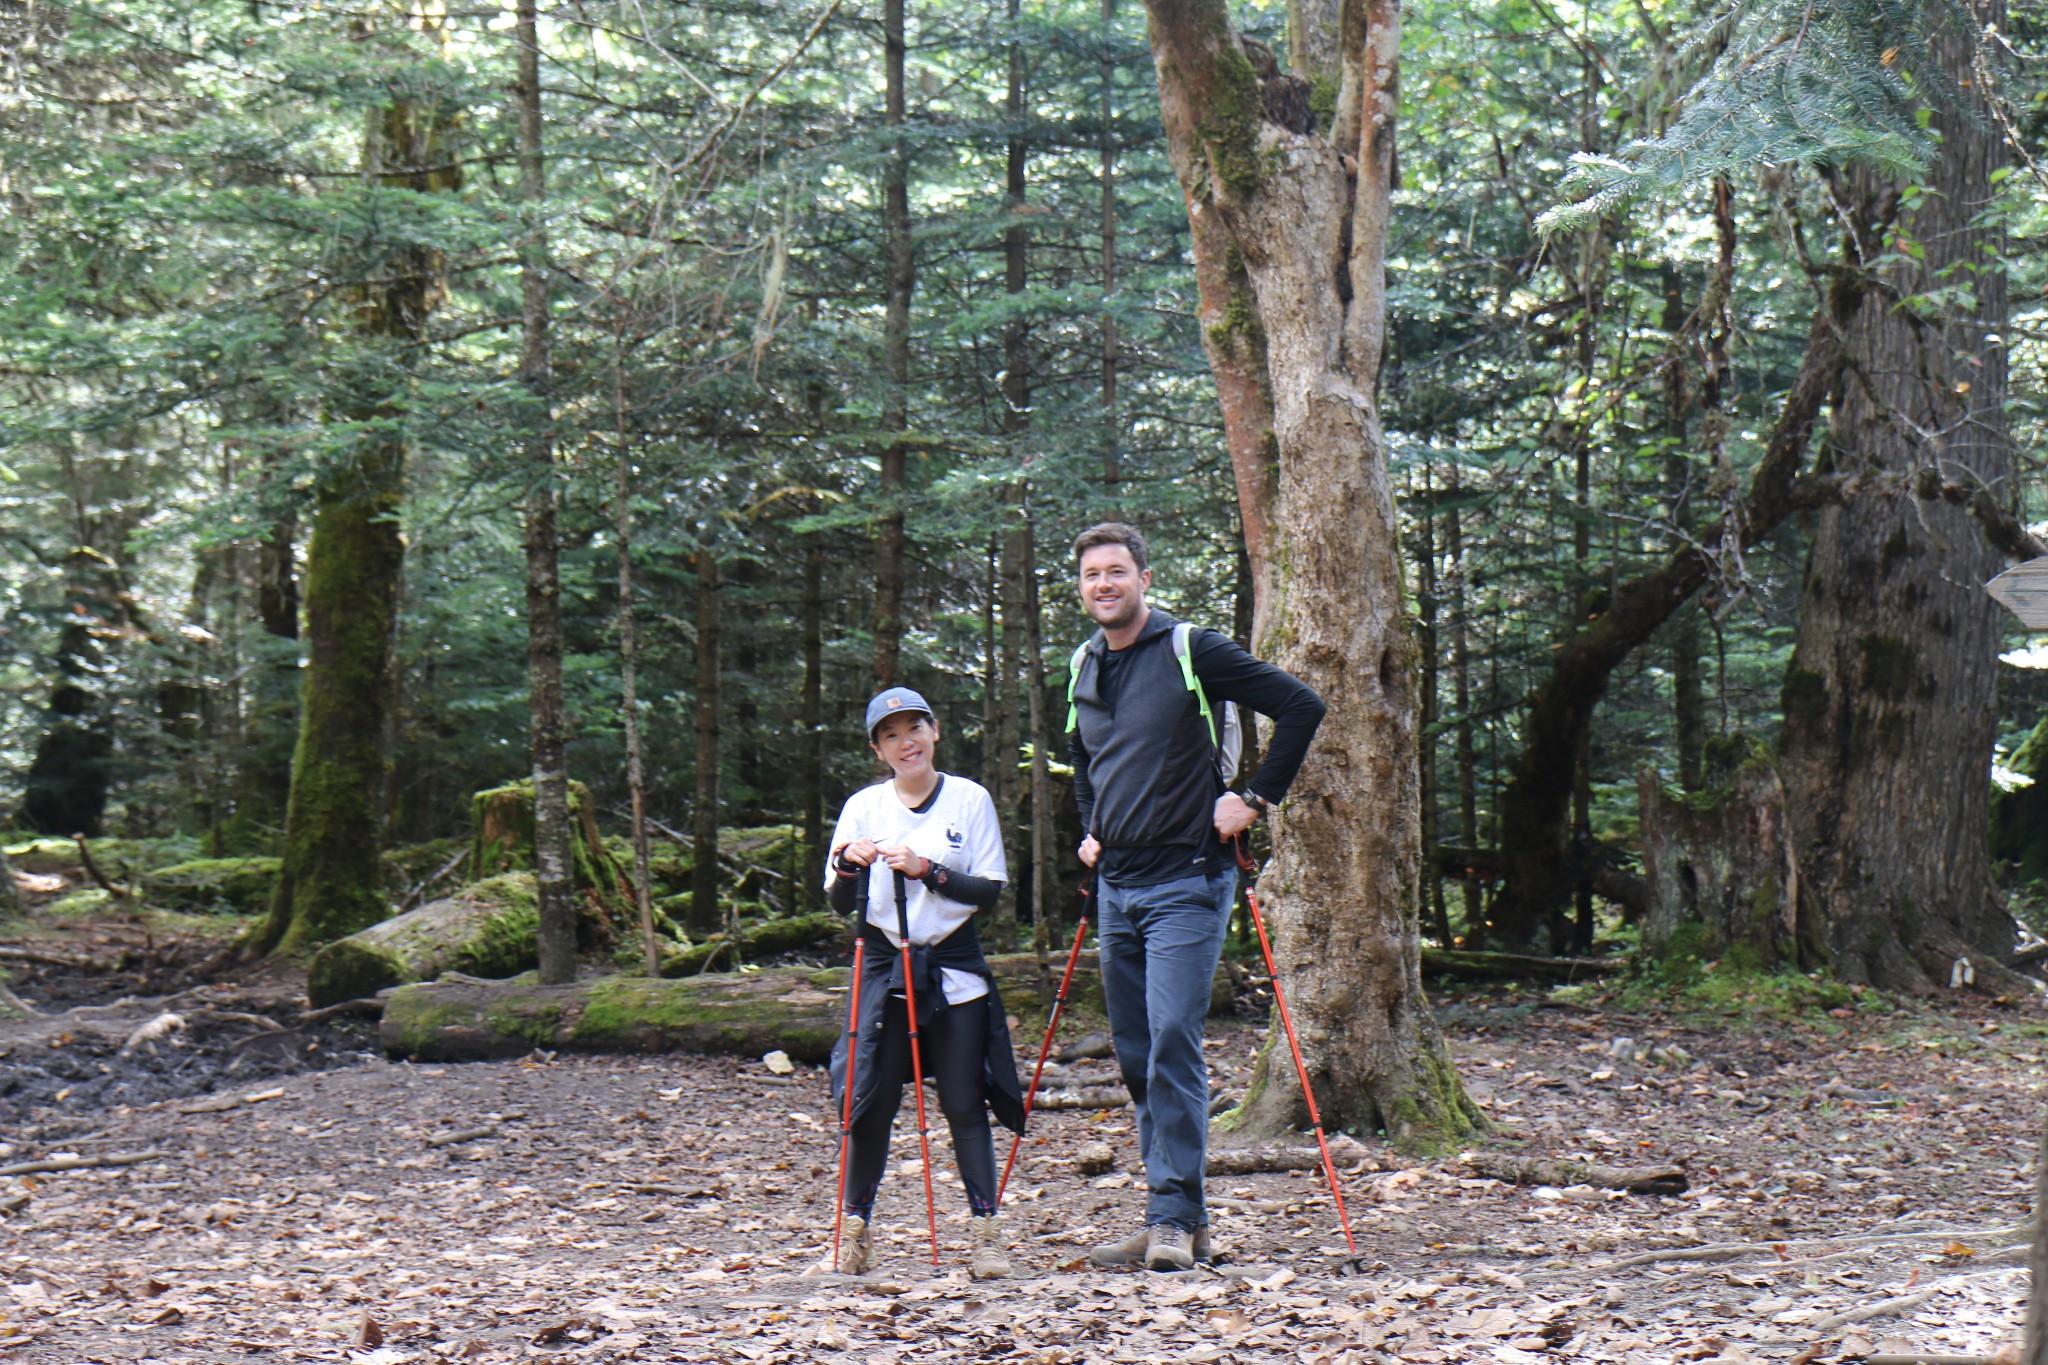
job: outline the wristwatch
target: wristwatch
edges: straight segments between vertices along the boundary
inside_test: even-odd
[[[1247,789],[1241,796],[1241,800],[1255,811],[1259,816],[1264,817],[1270,813],[1270,806],[1266,799]]]

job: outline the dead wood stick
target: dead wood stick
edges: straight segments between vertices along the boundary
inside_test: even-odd
[[[706,1195],[707,1191],[670,1184],[648,1183],[628,1183],[620,1187],[631,1192],[685,1198]]]
[[[1322,1160],[1320,1150],[1313,1146],[1262,1145],[1248,1148],[1212,1149],[1207,1154],[1206,1172],[1211,1175],[1230,1175],[1320,1169]],[[1348,1163],[1364,1159],[1369,1153],[1363,1144],[1347,1135],[1340,1134],[1328,1140],[1333,1162]]]
[[[496,1136],[501,1132],[497,1125],[491,1124],[428,1137],[422,1142],[429,1150]]]
[[[1934,1296],[1941,1286],[1937,1284],[1908,1295],[1903,1295],[1834,1314],[1806,1324],[1811,1331],[1826,1332],[1838,1327],[1883,1317],[1903,1315],[1916,1309]]]
[[[1084,1110],[1121,1108],[1131,1103],[1131,1097],[1128,1091],[1120,1087],[1099,1087],[1090,1089],[1041,1091],[1034,1097],[1033,1110]]]
[[[1479,1175],[1510,1183],[1560,1186],[1585,1185],[1607,1189],[1620,1189],[1635,1193],[1673,1196],[1685,1193],[1690,1186],[1686,1172],[1674,1165],[1626,1168],[1590,1163],[1541,1159],[1497,1153],[1470,1153],[1463,1158],[1464,1163]]]
[[[97,1156],[71,1155],[9,1165],[0,1168],[0,1176],[13,1176],[105,1167],[120,1167],[168,1157],[170,1153],[158,1149],[135,1153],[116,1153]]]
[[[1569,1274],[1581,1270],[1607,1272],[1646,1264],[1684,1260],[1734,1259],[1741,1256],[1794,1250],[1852,1246],[1936,1238],[1961,1239],[1968,1236],[1987,1241],[1998,1238],[2031,1236],[2031,1224],[2021,1223],[1997,1229],[1917,1229],[1836,1237],[1766,1242],[1712,1244],[1646,1252],[1612,1261],[1596,1263],[1563,1272]]]
[[[0,959],[26,962],[34,964],[101,972],[115,970],[116,963],[107,960],[77,957],[9,946],[0,946]]]
[[[114,899],[123,900],[130,898],[133,893],[132,889],[124,889],[113,882],[102,872],[92,854],[85,836],[81,833],[73,836],[80,853],[82,863],[89,876]]]
[[[0,1214],[11,1213],[18,1210],[31,1202],[32,1196],[25,1191],[0,1198]]]
[[[381,998],[366,997],[341,1002],[316,1010],[309,1010],[301,1014],[299,1024],[304,1025],[323,1021],[330,1018],[356,1014],[381,1016],[385,1003]]]
[[[781,881],[789,880],[786,873],[750,862],[736,854],[720,850],[717,855],[720,860],[736,870],[755,873]],[[662,834],[694,852],[695,842],[691,836],[686,835],[649,816],[647,824]]]
[[[427,890],[440,882],[469,856],[470,849],[462,848],[436,871],[410,889],[396,908],[395,914],[402,914],[413,908]]]

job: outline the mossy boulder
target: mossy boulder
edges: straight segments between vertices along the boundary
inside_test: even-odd
[[[147,882],[147,900],[159,906],[191,911],[223,911],[238,914],[259,914],[265,910],[275,887],[281,864],[279,857],[259,856],[255,857],[201,859],[172,865],[149,875]]]
[[[532,873],[514,872],[491,878],[331,943],[315,954],[308,965],[307,995],[314,1008],[371,996],[388,987],[429,980],[451,971],[482,977],[505,978],[534,966],[537,959],[538,901]]]

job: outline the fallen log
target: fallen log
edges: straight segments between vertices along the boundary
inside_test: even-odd
[[[1322,1155],[1317,1146],[1289,1146],[1267,1144],[1249,1147],[1221,1148],[1211,1147],[1207,1153],[1206,1172],[1210,1176],[1321,1169]],[[1331,1160],[1338,1165],[1366,1160],[1373,1154],[1364,1144],[1345,1133],[1328,1138]]]
[[[714,964],[726,972],[751,959],[827,942],[847,932],[847,921],[831,911],[773,918],[742,925],[734,935],[716,934],[666,955],[661,966],[661,976],[672,978],[701,974]]]
[[[453,1061],[522,1057],[534,1049],[592,1053],[685,1051],[755,1056],[780,1049],[799,1062],[822,1063],[845,1024],[847,969],[792,968],[663,979],[617,976],[544,987],[527,980],[444,980],[406,986],[389,995],[379,1032],[387,1053],[424,1060]],[[1028,1010],[1035,1003],[1040,967],[1035,954],[1018,952],[988,959],[1008,1008]],[[1069,991],[1068,1009],[1101,1012],[1100,983],[1086,954]],[[1219,970],[1212,983],[1211,1012],[1230,1009],[1234,999],[1227,974]]]
[[[496,876],[340,939],[317,951],[308,966],[307,991],[309,1003],[315,1010],[366,997],[392,986],[431,980],[450,970],[490,978],[510,977],[535,965],[537,956],[538,900],[532,873],[514,872]]]
[[[1685,1193],[1690,1186],[1686,1171],[1674,1165],[1642,1167],[1616,1167],[1599,1164],[1544,1159],[1497,1153],[1468,1153],[1461,1160],[1478,1175],[1514,1184],[1543,1185],[1562,1187],[1577,1185],[1624,1190],[1634,1193],[1673,1196]]]
[[[1625,970],[1629,964],[1623,958],[1549,958],[1501,952],[1473,951],[1424,947],[1421,956],[1421,972],[1426,977],[1440,975],[1472,980],[1571,981],[1615,974]]]
[[[1131,1104],[1130,1092],[1120,1086],[1103,1086],[1080,1089],[1042,1090],[1034,1095],[1033,1110],[1087,1110],[1120,1108]]]

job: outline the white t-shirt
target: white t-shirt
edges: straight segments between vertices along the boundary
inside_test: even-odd
[[[920,855],[962,874],[1006,881],[1006,865],[998,820],[992,799],[981,785],[960,776],[942,774],[939,785],[920,812],[905,805],[888,779],[850,795],[840,815],[830,843],[833,850],[864,837],[883,847],[904,843]],[[976,907],[943,897],[916,880],[907,880],[906,910],[911,942],[922,945],[941,942],[974,915]],[[868,921],[881,929],[895,948],[901,947],[892,870],[879,858],[870,868]],[[977,973],[941,968],[948,1004],[960,1004],[987,994],[987,984]],[[824,878],[828,890],[838,877],[829,855]]]

